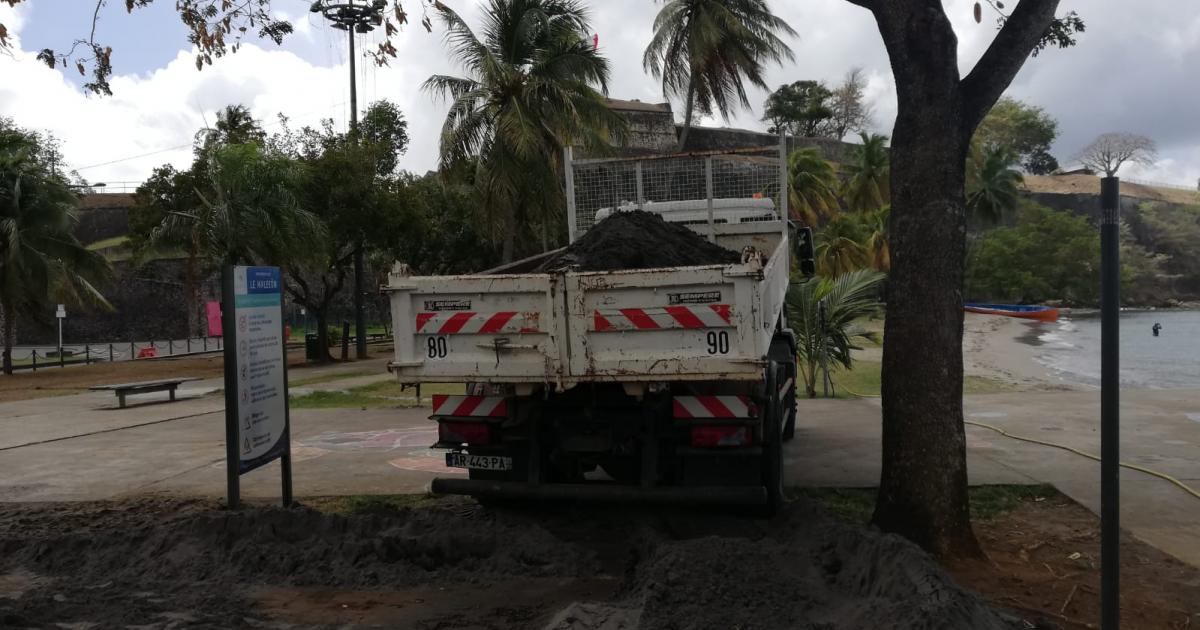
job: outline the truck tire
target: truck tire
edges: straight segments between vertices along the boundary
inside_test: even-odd
[[[780,375],[783,371],[781,366],[772,360],[768,365],[764,382],[765,396],[765,404],[762,412],[763,416],[763,482],[767,492],[767,503],[764,507],[764,515],[771,518],[780,511],[784,500],[783,479],[783,418],[782,407],[778,390]]]
[[[783,438],[785,442],[793,439],[795,435],[796,417],[796,364],[794,342],[789,330],[782,333],[777,333],[773,339],[769,351],[769,359],[778,363],[782,371],[778,383],[791,383],[782,394],[781,408],[783,419]]]

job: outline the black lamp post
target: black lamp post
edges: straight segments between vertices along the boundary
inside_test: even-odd
[[[373,0],[357,4],[352,0],[339,1],[333,0],[317,0],[311,5],[310,12],[322,14],[337,29],[347,31],[349,44],[350,96],[350,134],[353,139],[357,138],[358,112],[356,86],[355,33],[366,33],[383,24],[383,12],[386,8],[386,0]],[[364,360],[367,356],[367,346],[364,304],[364,256],[363,245],[360,239],[356,246],[354,261],[354,291],[356,358]]]

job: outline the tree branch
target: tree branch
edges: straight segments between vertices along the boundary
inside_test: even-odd
[[[1015,77],[1054,19],[1059,0],[1021,0],[977,64],[960,83],[964,101],[964,134],[970,135]]]

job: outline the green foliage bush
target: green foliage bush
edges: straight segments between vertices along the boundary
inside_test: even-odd
[[[1021,203],[1015,227],[996,228],[984,234],[974,245],[968,257],[966,280],[968,299],[1006,302],[1031,303],[1058,300],[1074,305],[1094,305],[1098,300],[1100,257],[1099,231],[1084,218],[1025,201]]]

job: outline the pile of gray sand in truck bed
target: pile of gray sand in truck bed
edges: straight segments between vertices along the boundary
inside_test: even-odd
[[[957,587],[929,555],[903,539],[832,518],[807,501],[794,502],[772,521],[711,512],[610,507],[539,506],[486,508],[468,500],[342,516],[301,508],[250,507],[237,512],[222,511],[214,502],[154,498],[92,504],[0,505],[0,588],[7,576],[23,576],[30,589],[14,599],[0,590],[0,627],[120,627],[273,627],[310,628],[330,625],[302,619],[279,619],[255,606],[254,589],[282,587],[357,589],[382,594],[408,588],[464,585],[492,598],[502,597],[508,618],[466,598],[451,615],[428,627],[462,627],[470,613],[470,628],[572,630],[742,629],[1011,630],[1023,623],[993,611],[980,598]],[[613,585],[608,592],[547,601],[519,590],[530,578],[553,583],[602,579]],[[175,620],[148,626],[149,620]]]
[[[538,270],[544,272],[570,268],[582,271],[605,271],[739,263],[741,258],[740,254],[720,247],[685,226],[665,221],[657,214],[640,210],[615,213],[600,221],[567,248],[544,262]]]

